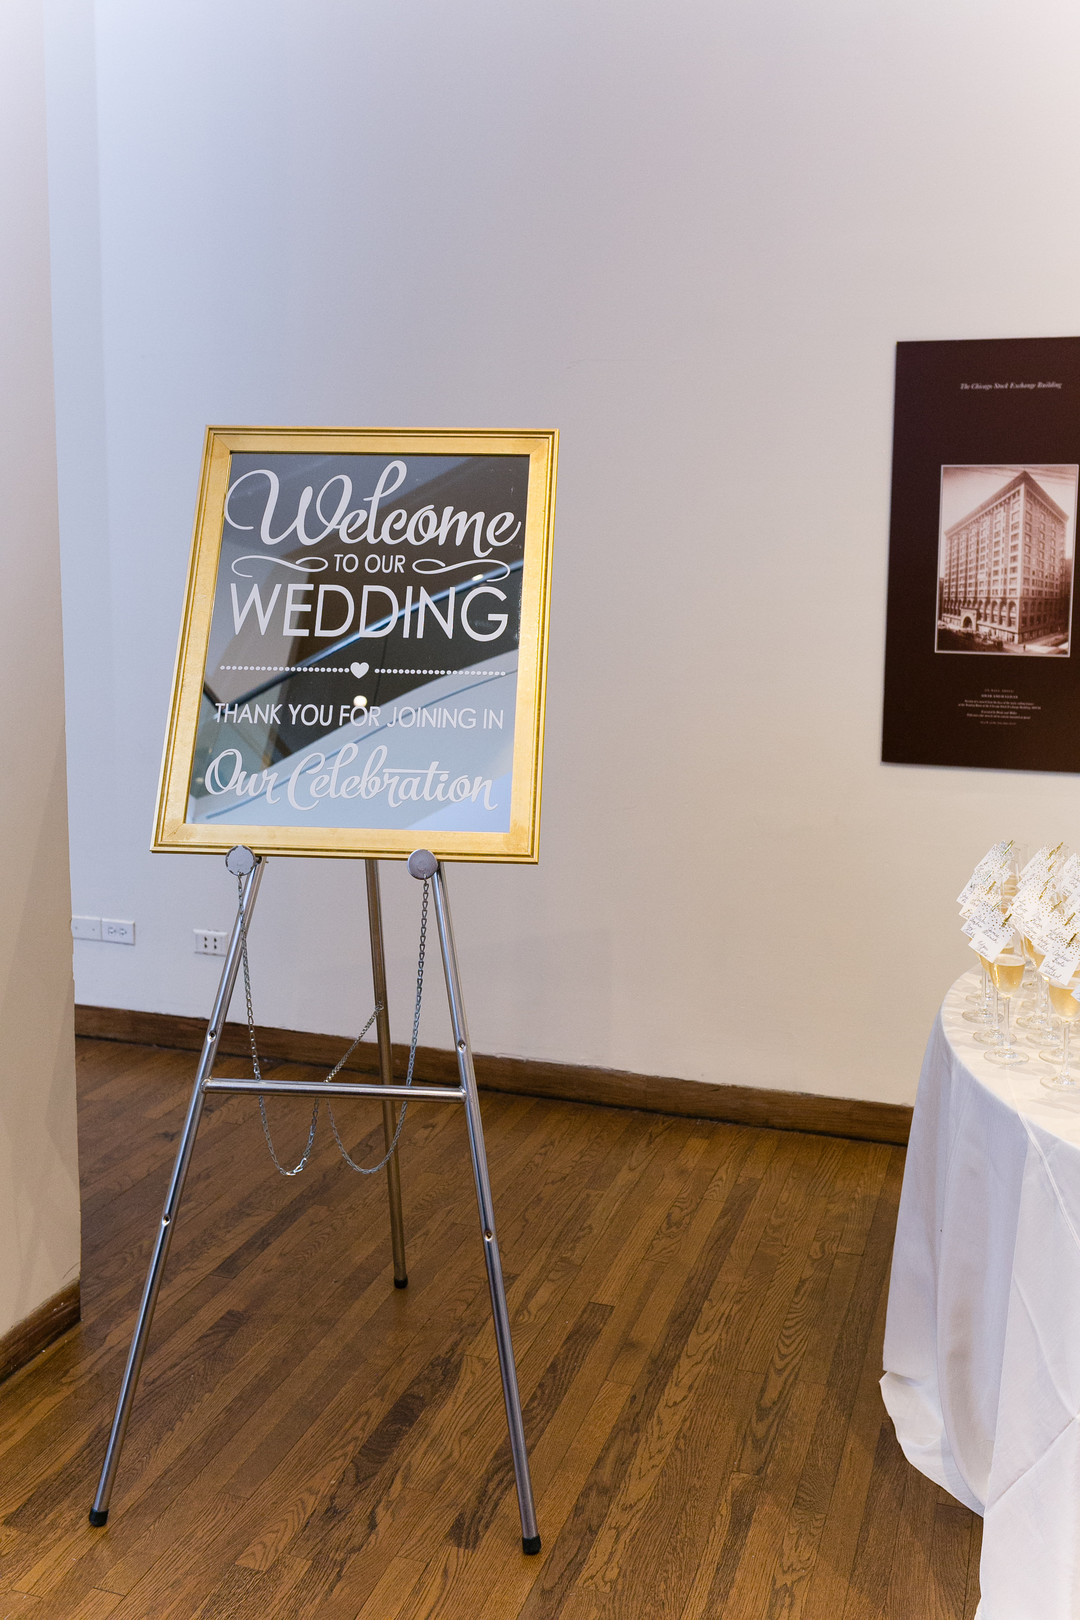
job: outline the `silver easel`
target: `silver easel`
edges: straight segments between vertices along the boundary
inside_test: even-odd
[[[431,883],[459,1075],[458,1086],[399,1085],[393,1078],[377,862],[367,860],[367,893],[380,1072],[377,1084],[341,1080],[308,1082],[211,1078],[237,976],[249,922],[266,862],[241,845],[226,856],[226,867],[241,880],[239,904],[203,1046],[136,1321],[98,1487],[88,1519],[94,1527],[106,1524],[114,1479],[143,1360],[173,1230],[207,1093],[374,1098],[382,1101],[384,1130],[388,1151],[394,1136],[394,1102],[417,1100],[464,1104],[520,1515],[523,1552],[538,1554],[542,1543],[537,1528],[476,1081],[462,995],[444,872],[438,860],[427,850],[415,851],[407,865],[413,877]],[[398,1157],[395,1149],[387,1160],[387,1170],[395,1287],[407,1286]]]

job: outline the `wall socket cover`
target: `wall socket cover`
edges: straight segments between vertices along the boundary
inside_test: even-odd
[[[71,929],[73,938],[78,939],[96,940],[100,941],[102,937],[102,927],[100,917],[74,916],[71,919]]]
[[[103,941],[133,946],[135,942],[135,921],[101,918],[101,937]]]
[[[222,956],[226,954],[228,931],[217,931],[195,928],[194,933],[195,938],[194,949],[197,954],[204,954],[216,956]]]

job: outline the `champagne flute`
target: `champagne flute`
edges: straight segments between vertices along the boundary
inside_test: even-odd
[[[979,952],[978,954],[982,976],[982,987],[977,1006],[961,1014],[963,1018],[984,1028],[994,1026],[996,1022],[992,1008],[991,985],[991,968],[989,960]]]
[[[1075,979],[1065,986],[1048,984],[1049,999],[1053,1013],[1062,1023],[1063,1041],[1061,1052],[1040,1052],[1039,1057],[1050,1062],[1061,1061],[1061,1068],[1056,1073],[1042,1078],[1042,1083],[1046,1088],[1057,1091],[1080,1091],[1080,1078],[1069,1070],[1069,1047],[1072,1025],[1080,1014],[1080,1002],[1076,998],[1075,992],[1080,986]]]
[[[985,1027],[978,1029],[973,1035],[973,1040],[980,1044],[999,1048],[1004,1042],[1000,1025],[1001,1006],[995,973],[993,959],[987,958],[980,953],[980,959],[988,976],[991,999],[990,1017]]]
[[[1053,1038],[1053,1032],[1046,995],[1046,982],[1040,971],[1046,954],[1037,948],[1032,940],[1025,936],[1023,940],[1025,954],[1034,966],[1035,971],[1033,977],[1034,1004],[1030,1010],[1019,1014],[1015,1020],[1016,1025],[1026,1030],[1031,1041],[1035,1043]]]
[[[969,1005],[976,1009],[976,1015],[966,1014],[962,1015],[974,1022],[986,1022],[989,1015],[990,997],[988,960],[978,953],[981,967],[981,984],[963,998]],[[986,1016],[978,1016],[979,1012]]]
[[[1034,961],[1034,948],[1030,939],[1019,930],[1017,936],[1020,941],[1019,950],[1025,962],[1025,968],[1024,985],[1026,990],[1030,992],[1034,991],[1037,970]]]
[[[1049,992],[1050,988],[1049,981],[1043,969],[1046,953],[1036,950],[1035,955],[1038,979],[1039,997],[1039,1023],[1032,1023],[1031,1037],[1033,1041],[1037,1039],[1040,1026],[1047,1033],[1047,1037],[1052,1043],[1059,1032],[1055,1030],[1054,1014]]]
[[[1012,998],[1021,988],[1025,965],[1024,958],[1015,951],[1003,951],[992,961],[991,969],[999,1001],[1004,1003],[1003,1043],[986,1053],[987,1060],[1006,1066],[1014,1066],[1028,1061],[1028,1054],[1020,1051],[1013,1045],[1010,1024],[1010,1007]]]

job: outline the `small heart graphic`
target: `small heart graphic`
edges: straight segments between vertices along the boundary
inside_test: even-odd
[[[355,678],[359,679],[369,671],[369,664],[365,662],[352,662],[349,669]]]

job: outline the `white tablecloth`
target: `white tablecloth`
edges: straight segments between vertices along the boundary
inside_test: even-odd
[[[1011,1071],[987,1062],[962,1014],[978,975],[971,973],[952,986],[931,1034],[919,1085],[900,1206],[888,1307],[882,1389],[901,1447],[914,1465],[984,1517],[980,1620],[1079,1620],[1080,1600],[1080,1097],[1054,1095],[1038,1083],[1050,1070],[1032,1053],[1030,1062]]]

